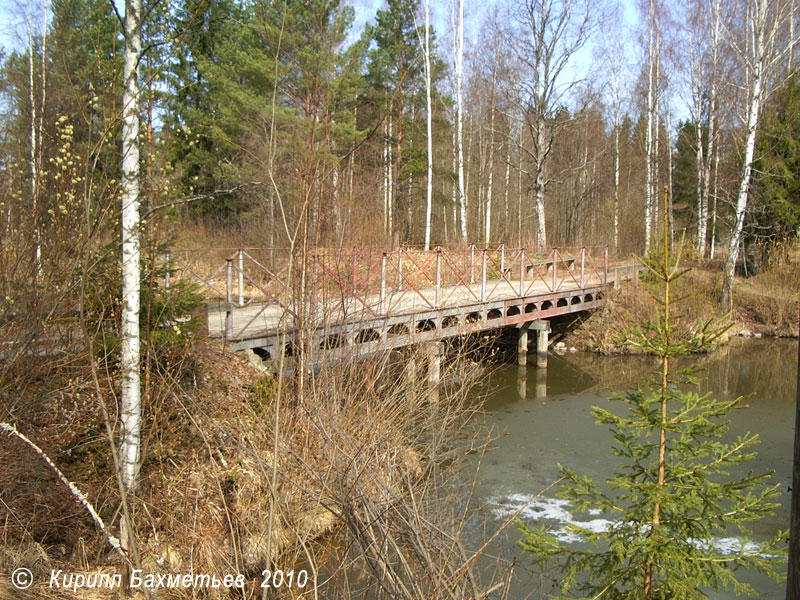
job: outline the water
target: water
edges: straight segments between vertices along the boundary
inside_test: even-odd
[[[475,457],[466,475],[478,474],[474,495],[482,504],[489,528],[499,526],[507,517],[558,479],[558,464],[568,465],[601,481],[611,475],[620,460],[610,454],[611,437],[606,427],[595,424],[590,412],[593,405],[619,410],[622,404],[608,401],[611,392],[624,390],[660,367],[657,360],[649,357],[604,357],[592,354],[573,353],[560,357],[551,355],[546,373],[532,367],[503,366],[493,375],[483,393],[487,394],[486,408],[489,425],[499,437],[485,456]],[[691,364],[702,364],[707,369],[699,386],[701,392],[711,391],[718,400],[748,395],[745,407],[731,413],[731,434],[758,433],[762,442],[756,447],[759,456],[743,470],[774,471],[773,482],[780,483],[780,507],[774,516],[751,526],[755,540],[767,538],[780,529],[788,529],[796,379],[797,340],[735,340],[727,347],[709,355],[689,357]],[[555,576],[532,572],[527,557],[515,546],[520,534],[511,526],[491,550],[506,561],[518,556],[511,598],[542,598],[546,592],[555,592]],[[529,521],[541,519],[554,526],[571,518],[570,507],[555,498],[555,489],[551,489],[522,516]],[[754,572],[739,578],[752,584],[762,600],[784,599],[784,585]],[[715,592],[710,597],[721,600],[739,597],[730,592]],[[602,515],[591,515],[597,527],[604,526]]]

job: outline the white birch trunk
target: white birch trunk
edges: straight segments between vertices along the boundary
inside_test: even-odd
[[[462,89],[463,67],[463,41],[464,37],[463,26],[464,17],[463,12],[464,4],[463,0],[456,0],[458,4],[454,27],[454,45],[456,92],[456,105],[457,109],[456,118],[457,152],[458,174],[458,197],[461,221],[461,232],[462,242],[466,243],[468,239],[467,212],[464,173],[463,144],[463,106]]]
[[[488,142],[489,146],[488,159],[488,178],[486,195],[485,238],[485,244],[489,244],[491,237],[492,200],[493,188],[493,179],[494,153],[495,149],[494,140],[495,112],[494,91],[497,85],[497,74],[498,60],[497,51],[495,51],[494,63],[492,73],[492,85],[490,95],[490,121]]]
[[[711,214],[710,253],[710,258],[714,259],[716,240],[716,212],[718,188],[718,181],[717,177],[720,151],[717,143],[718,131],[717,119],[718,107],[719,48],[720,36],[720,0],[714,0],[713,17],[714,21],[712,39],[712,69],[710,93],[709,143],[705,179],[705,196],[707,209],[710,196],[710,186],[712,174],[712,160],[714,165],[713,170],[714,185]]]
[[[747,127],[744,158],[735,211],[735,218],[728,249],[723,282],[723,304],[730,310],[733,306],[732,292],[736,261],[740,248],[744,219],[746,212],[750,180],[764,84],[764,74],[767,62],[766,51],[767,7],[769,0],[755,0],[752,16],[753,56],[749,66],[752,71]]]
[[[717,200],[719,191],[718,186],[718,172],[720,156],[719,148],[715,151],[714,164],[714,188],[712,200],[711,219],[710,259],[714,259],[716,250],[716,236],[717,230],[716,226],[717,222]]]
[[[707,215],[707,197],[705,191],[704,179],[706,174],[702,124],[703,98],[707,82],[704,80],[700,63],[702,49],[698,40],[699,35],[695,30],[702,26],[700,22],[695,22],[690,29],[689,51],[690,55],[691,87],[696,148],[695,153],[696,189],[696,235],[695,248],[701,259],[705,254]]]
[[[796,4],[795,0],[790,0],[789,19],[789,39],[787,51],[787,73],[791,74],[793,66],[793,48],[795,44],[795,20]]]
[[[653,140],[654,72],[654,30],[655,26],[654,5],[654,0],[650,0],[649,7],[649,18],[648,75],[647,108],[646,157],[645,209],[645,252],[649,251],[651,239],[651,212],[653,201],[652,195],[653,189],[653,174],[652,170],[653,158]]]
[[[387,170],[388,174],[387,183],[388,192],[387,215],[388,234],[390,239],[393,239],[394,230],[393,217],[394,199],[393,162],[392,149],[393,147],[391,142],[393,134],[393,123],[391,111],[391,105],[388,121],[387,157]]]
[[[518,182],[517,225],[517,236],[518,246],[523,247],[523,204],[522,165],[523,152],[522,145],[522,125],[520,125],[518,136],[518,175]]]
[[[451,193],[452,218],[454,231],[458,229],[458,185],[457,174],[458,164],[457,127],[454,127],[452,134],[452,171],[453,175]]]
[[[668,230],[668,236],[670,248],[674,246],[674,222],[673,199],[673,156],[669,136],[667,141],[669,150],[667,154],[668,158],[668,166],[667,170],[668,184],[668,203],[666,209],[668,212],[667,216]],[[671,127],[671,110],[668,110],[667,117],[667,131],[670,131]]]
[[[660,201],[661,195],[659,187],[660,171],[660,162],[659,158],[660,146],[661,123],[660,116],[660,87],[659,83],[660,79],[660,34],[656,32],[655,86],[654,111],[654,125],[653,172],[653,177],[651,197],[652,206],[651,213],[653,219],[651,232],[655,232],[659,231],[661,202]]]
[[[544,190],[545,186],[544,173],[544,158],[542,149],[544,148],[546,142],[544,129],[546,125],[541,118],[537,127],[537,141],[535,187],[536,242],[536,247],[544,247],[547,245],[545,216],[544,197]]]
[[[619,103],[615,108],[615,114],[614,153],[614,193],[613,216],[613,241],[615,253],[619,251],[619,193],[620,163],[619,140],[620,136],[619,107]]]
[[[121,388],[121,413],[122,435],[120,458],[123,484],[129,492],[136,489],[141,456],[141,443],[140,348],[139,323],[140,304],[139,173],[139,92],[137,67],[141,52],[141,0],[126,0],[125,20],[124,83],[122,103],[122,196],[121,200],[122,270],[122,303],[120,367],[122,381]]]
[[[390,165],[390,142],[389,137],[388,118],[384,123],[384,128],[383,167],[383,177],[384,207],[383,217],[384,225],[384,231],[388,236],[390,231],[389,227],[390,197],[389,171]]]
[[[432,115],[431,82],[430,41],[430,13],[429,0],[425,0],[425,18],[424,71],[426,90],[426,104],[427,114],[426,118],[427,136],[427,168],[426,201],[425,242],[425,250],[429,251],[431,236],[432,205],[433,167],[432,132]]]
[[[33,17],[32,9],[29,14],[28,33],[28,57],[29,79],[30,125],[30,142],[31,202],[34,230],[34,262],[37,275],[39,275],[41,254],[40,245],[40,236],[38,212],[38,183],[39,179],[38,158],[38,139],[36,127],[37,119],[37,114],[35,96],[34,73]]]
[[[504,189],[504,201],[503,199],[504,208],[503,239],[505,242],[508,232],[507,228],[509,216],[509,194],[511,159],[511,144],[509,139],[506,143],[506,163]]]

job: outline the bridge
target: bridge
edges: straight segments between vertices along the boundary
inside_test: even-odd
[[[388,251],[365,248],[316,249],[303,253],[285,250],[244,248],[217,257],[213,270],[198,263],[196,253],[170,254],[166,285],[175,277],[189,277],[201,282],[217,299],[207,304],[209,336],[223,339],[237,350],[252,350],[274,372],[282,349],[286,357],[296,356],[303,342],[308,366],[339,363],[417,344],[427,344],[437,362],[439,340],[506,327],[517,328],[519,365],[527,364],[528,330],[537,330],[537,366],[546,366],[549,319],[561,315],[592,310],[602,306],[608,285],[639,273],[636,268],[609,267],[607,247],[509,248],[501,244],[486,247],[441,245],[429,250],[405,245]]]

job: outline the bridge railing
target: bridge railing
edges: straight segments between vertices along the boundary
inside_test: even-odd
[[[166,286],[174,277],[188,277],[199,282],[208,295],[224,303],[227,335],[238,336],[269,311],[279,310],[282,319],[294,321],[302,314],[317,323],[341,321],[356,314],[369,317],[416,312],[558,291],[566,288],[608,283],[608,260],[607,247],[509,248],[502,244],[484,246],[438,245],[429,250],[416,246],[402,246],[389,251],[372,248],[314,249],[303,257],[297,256],[291,268],[288,249],[233,248],[220,264],[203,269],[192,254],[174,254],[168,257]],[[239,331],[233,331],[233,308],[252,303],[259,304],[260,308]]]

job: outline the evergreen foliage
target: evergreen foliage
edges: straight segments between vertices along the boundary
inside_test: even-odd
[[[756,231],[758,237],[784,239],[800,231],[800,81],[795,73],[776,94],[772,102],[765,111],[757,143],[755,168],[759,176],[754,183],[755,199],[755,218],[759,226]]]
[[[592,411],[598,424],[610,426],[614,441],[611,451],[622,460],[613,477],[603,483],[561,466],[566,482],[559,495],[573,504],[579,511],[598,510],[612,523],[605,531],[593,531],[571,524],[569,531],[588,543],[579,547],[564,547],[547,527],[520,525],[525,536],[521,544],[540,564],[551,560],[560,566],[562,593],[577,589],[584,598],[670,600],[706,597],[703,589],[732,589],[738,594],[753,593],[749,586],[737,580],[735,569],[752,568],[776,578],[786,532],[778,532],[771,540],[758,544],[747,542],[748,525],[774,513],[777,488],[768,484],[769,474],[730,475],[752,459],[759,436],[748,433],[728,442],[728,415],[743,400],[721,401],[685,388],[696,381],[696,370],[674,370],[671,360],[707,348],[724,330],[711,323],[699,323],[693,336],[679,343],[671,336],[677,320],[669,285],[688,271],[680,267],[680,255],[671,258],[669,246],[665,241],[662,249],[641,260],[661,286],[660,311],[653,319],[626,332],[628,343],[661,358],[661,370],[656,380],[613,397],[627,408],[625,416],[596,406]],[[714,541],[737,534],[744,538],[734,551]]]

